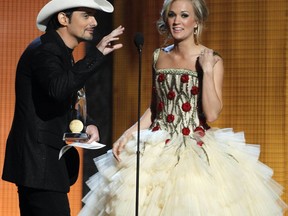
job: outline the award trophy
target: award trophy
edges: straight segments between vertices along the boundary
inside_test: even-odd
[[[86,132],[85,134],[86,126],[87,109],[86,104],[86,97],[84,87],[77,92],[77,97],[75,105],[75,108],[72,112],[72,116],[71,121],[69,125],[70,132],[66,132],[63,136],[63,140],[68,144],[70,144],[74,142],[84,142],[88,141],[89,137],[89,136]]]

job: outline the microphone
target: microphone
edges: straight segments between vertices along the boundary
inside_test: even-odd
[[[140,168],[140,128],[141,100],[141,63],[142,57],[141,59],[142,53],[142,48],[144,43],[144,39],[142,33],[137,32],[134,37],[134,42],[138,50],[139,58],[139,69],[138,88],[138,120],[137,139],[137,146],[136,157],[137,161],[136,166],[136,190],[135,209],[135,216],[138,216],[139,210],[139,188]]]
[[[144,42],[144,38],[142,34],[143,33],[137,32],[134,37],[134,42],[139,52],[143,51],[142,50],[142,49]]]

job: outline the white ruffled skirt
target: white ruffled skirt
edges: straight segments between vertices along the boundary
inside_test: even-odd
[[[272,179],[273,170],[258,160],[260,151],[259,145],[245,144],[244,132],[234,133],[231,128],[225,129],[209,129],[203,138],[199,138],[205,143],[201,146],[197,145],[197,140],[181,135],[170,138],[168,132],[144,130],[140,133],[140,153],[139,204],[139,216],[282,216],[287,206],[280,198],[283,190],[282,186]],[[121,162],[117,163],[110,151],[106,154],[94,159],[99,172],[94,175],[86,182],[91,191],[81,200],[86,204],[78,215],[83,216],[102,216],[106,215],[121,216],[135,216],[136,182],[136,167],[137,133],[127,144],[121,155]]]

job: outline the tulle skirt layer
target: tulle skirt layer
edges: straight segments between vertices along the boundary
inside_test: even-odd
[[[152,132],[148,129],[140,132],[140,163],[138,207],[139,215],[144,216],[274,216],[281,216],[287,206],[280,198],[283,188],[272,179],[273,171],[258,160],[260,151],[259,145],[246,144],[243,132],[235,133],[229,129],[209,129],[203,138],[196,134],[192,138],[181,135],[171,138],[167,132],[163,131]],[[91,191],[82,199],[85,204],[79,215],[86,216],[98,216],[102,215],[129,216],[135,215],[136,183],[136,165],[137,135],[135,135],[127,144],[121,155],[122,162],[117,163],[113,156],[111,151],[95,159],[95,163],[99,172],[94,175],[86,182]]]

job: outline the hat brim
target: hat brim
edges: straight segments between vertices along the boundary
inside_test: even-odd
[[[105,0],[52,0],[46,4],[40,11],[37,17],[36,21],[36,25],[39,30],[44,32],[51,17],[53,15],[56,13],[60,12],[67,9],[83,7],[88,8],[99,10],[110,13],[114,11],[114,9],[113,5],[109,2]]]

